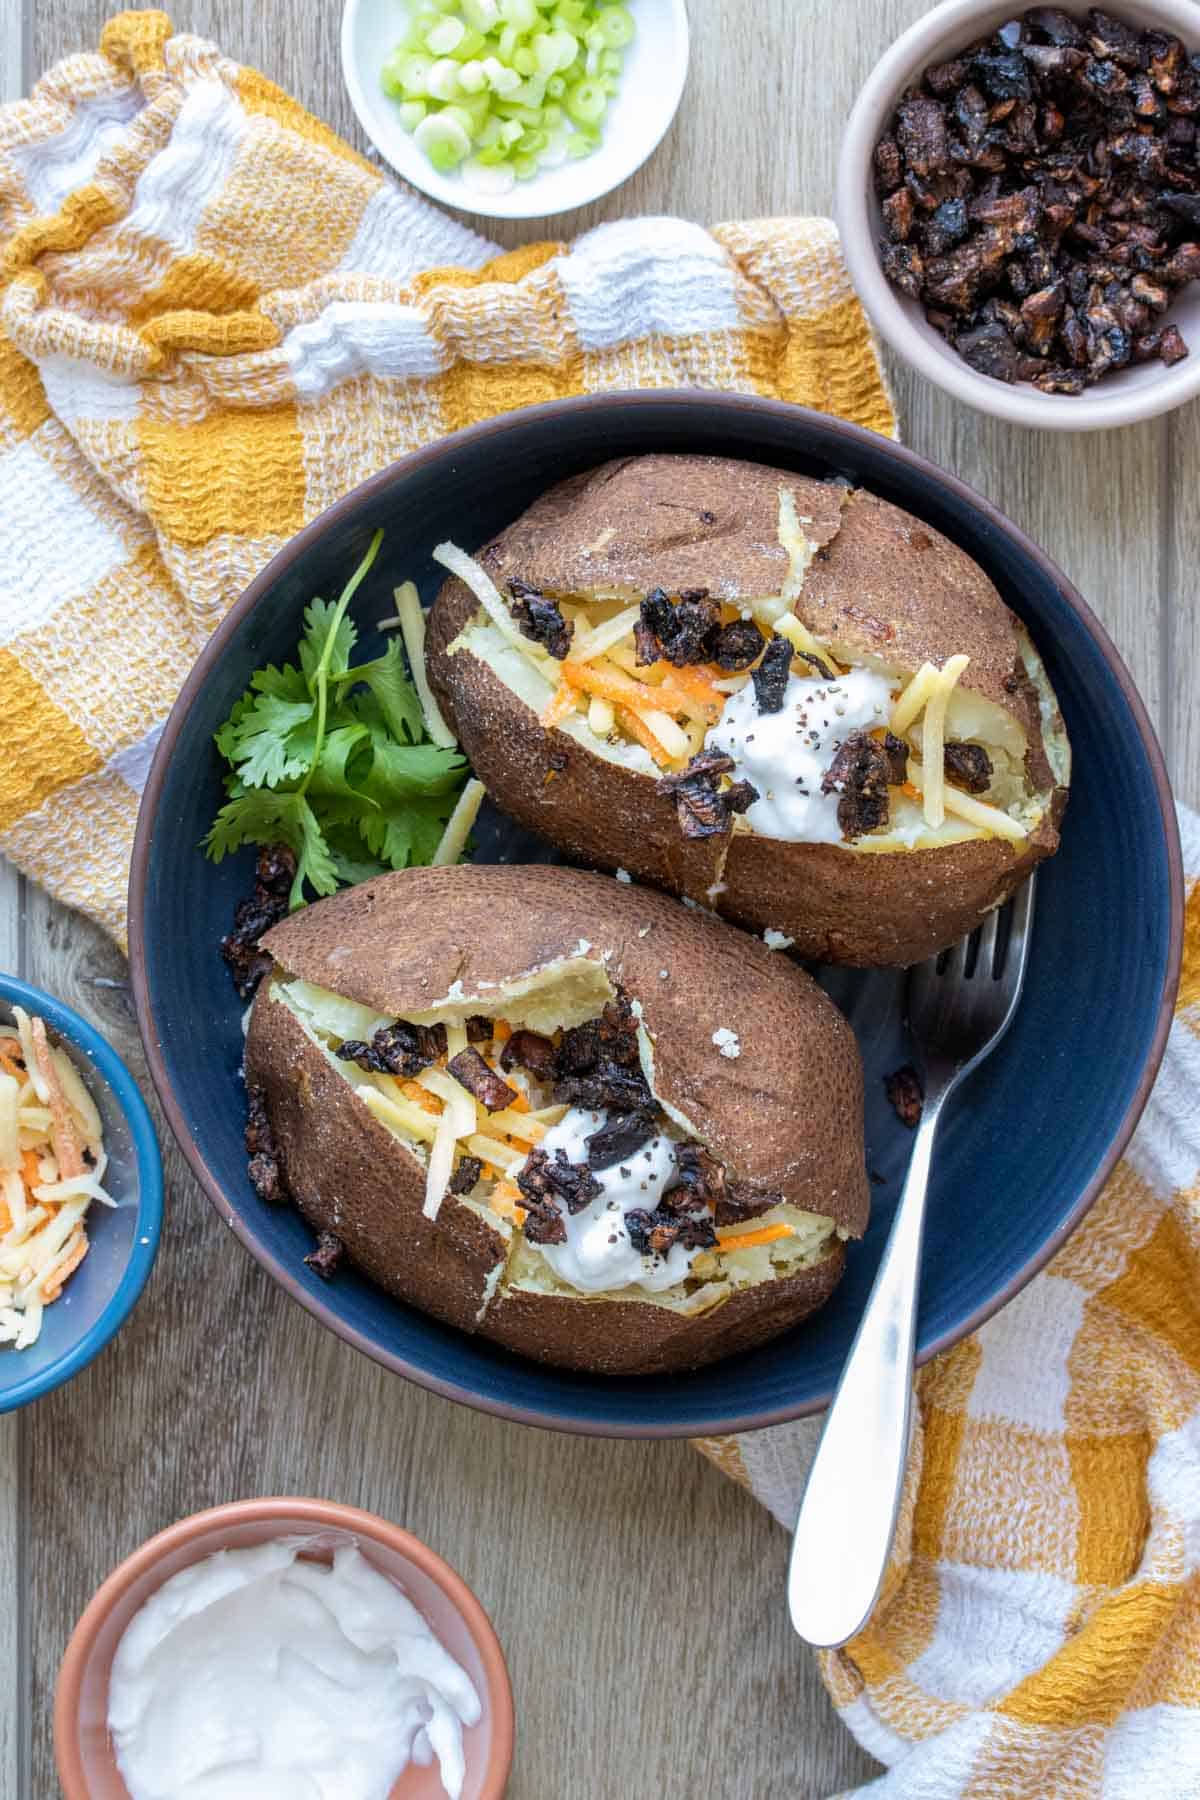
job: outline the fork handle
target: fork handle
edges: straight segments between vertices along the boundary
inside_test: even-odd
[[[911,1410],[917,1292],[927,1189],[934,1138],[948,1086],[927,1095],[900,1201],[876,1279],[836,1390],[803,1496],[790,1562],[788,1595],[791,1618],[797,1632],[812,1645],[836,1648],[856,1634],[868,1619],[876,1601],[891,1549],[907,1457]]]

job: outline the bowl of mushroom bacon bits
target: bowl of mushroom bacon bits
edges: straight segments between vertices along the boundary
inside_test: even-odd
[[[1021,12],[968,0],[950,0],[924,17],[887,52],[869,79],[849,120],[838,173],[837,213],[850,274],[875,325],[898,353],[955,396],[1016,423],[1066,430],[1099,428],[1149,418],[1200,394],[1200,9],[1184,0],[1152,0],[1110,13],[1100,9],[1037,7]]]

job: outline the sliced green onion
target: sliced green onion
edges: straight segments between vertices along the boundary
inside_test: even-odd
[[[599,82],[585,78],[569,88],[564,102],[567,115],[578,124],[592,125],[602,119],[607,109],[608,96]]]
[[[635,33],[634,18],[626,6],[618,4],[604,6],[596,16],[596,29],[602,36],[607,47],[611,49],[622,49],[632,41]]]
[[[398,102],[399,121],[435,167],[444,172],[469,164],[464,180],[496,195],[544,170],[587,156],[598,147],[611,98],[619,91],[624,52],[636,33],[634,14],[624,0],[409,0],[401,38],[380,67],[381,87]]]
[[[431,54],[437,57],[450,56],[458,47],[466,33],[466,28],[461,19],[450,17],[442,17],[425,35],[425,46]]]
[[[458,166],[470,152],[470,137],[459,121],[443,112],[428,115],[417,125],[414,135],[414,142],[427,156],[435,168],[441,172],[448,172]]]
[[[460,65],[459,78],[460,87],[465,94],[472,95],[483,93],[488,87],[487,78],[483,63],[476,59],[472,59]]]

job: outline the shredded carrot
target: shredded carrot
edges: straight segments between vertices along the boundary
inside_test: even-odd
[[[921,795],[920,790],[910,781],[906,780],[901,787],[901,792],[908,797],[915,800],[921,800]]]
[[[73,1249],[68,1257],[54,1271],[49,1284],[42,1287],[41,1296],[44,1302],[50,1303],[59,1297],[64,1282],[74,1271],[88,1253],[89,1242],[81,1227],[78,1227]]]
[[[488,1201],[492,1210],[501,1216],[509,1219],[518,1226],[523,1224],[526,1216],[526,1210],[520,1203],[520,1191],[514,1184],[507,1181],[501,1181],[493,1189]]]
[[[50,1054],[44,1021],[36,1015],[31,1018],[31,1031],[38,1068],[49,1089],[49,1102],[52,1115],[52,1138],[59,1167],[59,1179],[69,1179],[84,1173],[84,1164],[71,1119],[68,1105]]]
[[[559,683],[553,695],[540,716],[540,722],[545,729],[553,728],[577,706],[577,698],[574,690],[564,677]]]
[[[411,1079],[401,1083],[401,1092],[428,1113],[439,1114],[443,1111],[443,1102],[428,1089]]]
[[[721,1250],[736,1250],[770,1243],[794,1234],[792,1226],[781,1222],[743,1232],[730,1227],[716,1229]]]
[[[700,669],[693,666],[669,667],[669,672],[664,678],[664,687],[672,685],[680,689],[691,699],[713,709],[719,714],[727,697],[712,686],[711,681]]]
[[[12,1217],[5,1202],[0,1199],[0,1238],[12,1230]]]
[[[40,1183],[39,1160],[35,1152],[31,1150],[25,1150],[22,1155],[21,1175],[26,1188],[32,1195],[32,1190],[35,1185]]]
[[[9,1045],[14,1041],[6,1039],[0,1039],[0,1069],[20,1082],[24,1081],[27,1073],[22,1063],[18,1060],[19,1052],[15,1044],[10,1050]]]
[[[614,668],[564,663],[562,667],[564,682],[581,691],[594,694],[630,709],[655,709],[677,711],[696,706],[696,698],[674,682],[675,670],[670,671],[671,677],[656,684],[636,680]],[[655,663],[649,672],[660,667]]]
[[[493,1023],[493,1041],[502,1043],[507,1041],[512,1033],[512,1028],[506,1021],[497,1019]]]
[[[481,1173],[484,1179],[495,1180],[496,1175],[496,1171],[493,1165],[485,1162],[482,1166]]]
[[[626,707],[618,706],[616,710],[617,719],[631,736],[641,743],[660,767],[671,768],[673,760],[654,734],[637,713]]]
[[[529,1102],[526,1096],[518,1090],[514,1099],[508,1103],[509,1110],[519,1113],[524,1113],[530,1110]]]

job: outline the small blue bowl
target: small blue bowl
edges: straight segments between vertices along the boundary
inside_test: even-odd
[[[864,486],[934,526],[973,555],[1033,633],[1059,696],[1076,757],[1060,852],[1041,867],[1030,973],[1017,1019],[1002,1045],[954,1099],[937,1144],[921,1289],[917,1355],[923,1361],[977,1327],[1040,1269],[1081,1219],[1116,1164],[1149,1094],[1171,1019],[1182,942],[1182,881],[1177,827],[1161,753],[1129,674],[1088,606],[1045,555],[979,495],[903,446],[830,417],[756,397],[683,391],[594,396],[520,410],[457,433],[408,457],[355,490],[293,539],[246,591],[204,649],[168,718],[145,791],[134,850],[129,909],[133,987],[149,1064],[171,1126],[224,1221],[292,1296],[348,1342],[430,1389],[508,1418],[592,1434],[666,1436],[753,1429],[823,1408],[834,1389],[882,1252],[913,1140],[885,1101],[883,1077],[906,1060],[899,977],[887,971],[818,971],[857,1031],[866,1071],[868,1166],[876,1177],[869,1233],[848,1251],[846,1276],[828,1304],[786,1336],[692,1374],[624,1379],[587,1376],[518,1358],[397,1302],[350,1268],[325,1284],[302,1262],[314,1241],[298,1211],[263,1203],[246,1177],[240,1009],[216,946],[253,879],[252,853],[206,866],[198,847],[223,799],[213,735],[257,667],[292,656],[306,602],[341,588],[377,526],[386,530],[384,552],[353,603],[364,655],[376,655],[394,582],[411,577],[428,603],[444,578],[430,552],[446,536],[474,551],[555,482],[616,456],[682,451],[739,457]],[[480,861],[557,861],[547,845],[488,810],[476,834]]]
[[[43,1017],[55,1038],[73,1061],[99,1110],[108,1162],[103,1184],[117,1203],[115,1210],[94,1203],[87,1213],[88,1255],[66,1283],[58,1300],[46,1308],[38,1341],[23,1351],[0,1346],[0,1413],[10,1412],[53,1391],[88,1365],[119,1331],[142,1292],[157,1253],[163,1214],[163,1184],[160,1154],[152,1118],[128,1068],[94,1027],[63,1002],[11,976],[0,974],[0,1017],[11,1024],[14,1004]]]

